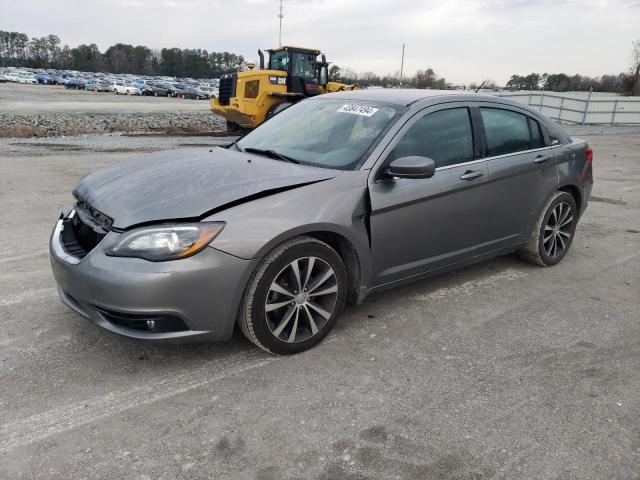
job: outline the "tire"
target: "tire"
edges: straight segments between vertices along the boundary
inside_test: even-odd
[[[251,279],[244,296],[238,321],[241,330],[246,337],[261,349],[274,354],[294,354],[308,349],[316,345],[330,332],[345,305],[347,289],[347,272],[339,255],[327,244],[310,237],[302,236],[285,242],[266,256]],[[298,293],[297,277],[302,287]],[[294,263],[298,268],[298,274],[295,273]]]
[[[521,258],[527,262],[544,267],[553,266],[560,262],[568,252],[574,237],[578,219],[577,205],[573,196],[565,192],[559,191],[551,197],[542,209],[526,244],[518,252]]]
[[[240,126],[236,123],[228,120],[226,122],[226,128],[228,133],[235,133],[239,131],[240,130]]]
[[[265,115],[265,121],[268,120],[280,112],[292,105],[292,103],[290,102],[282,101],[284,102],[277,103],[271,106],[267,111]]]

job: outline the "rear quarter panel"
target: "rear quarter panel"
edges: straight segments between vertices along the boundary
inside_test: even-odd
[[[581,215],[584,212],[587,206],[593,183],[593,177],[592,164],[588,162],[586,153],[589,146],[585,140],[574,137],[566,147],[566,155],[562,158],[558,160],[557,166],[559,178],[559,187],[576,187],[579,193],[579,197],[578,201]]]

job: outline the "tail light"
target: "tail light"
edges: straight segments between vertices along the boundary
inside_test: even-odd
[[[586,153],[586,158],[587,162],[589,165],[590,166],[592,165],[593,157],[593,152],[592,148],[587,148]]]

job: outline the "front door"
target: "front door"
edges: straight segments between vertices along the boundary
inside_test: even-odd
[[[465,107],[447,107],[439,106],[411,120],[398,135],[399,139],[388,159],[414,155],[432,158],[436,163],[436,175],[427,179],[395,179],[379,176],[370,184],[371,216],[371,237],[373,260],[373,286],[379,286],[452,264],[475,255],[482,251],[480,232],[483,218],[488,212],[485,189],[488,179],[488,171],[484,161],[479,159],[479,150],[474,147],[474,138],[469,109]]]

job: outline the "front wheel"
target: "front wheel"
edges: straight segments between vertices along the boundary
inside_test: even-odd
[[[327,244],[310,237],[298,237],[283,244],[267,255],[248,285],[238,322],[243,334],[255,344],[266,351],[277,354],[294,354],[311,348],[323,339],[333,327],[345,304],[347,280],[346,269],[339,255]]]
[[[265,115],[265,121],[268,120],[279,113],[287,108],[292,105],[292,104],[293,103],[284,101],[284,102],[277,103],[271,106],[267,111]]]
[[[541,266],[552,266],[560,262],[567,253],[571,245],[576,229],[578,217],[577,205],[573,196],[565,192],[560,191],[555,193],[549,200],[541,211],[527,243],[518,253],[527,262]]]

